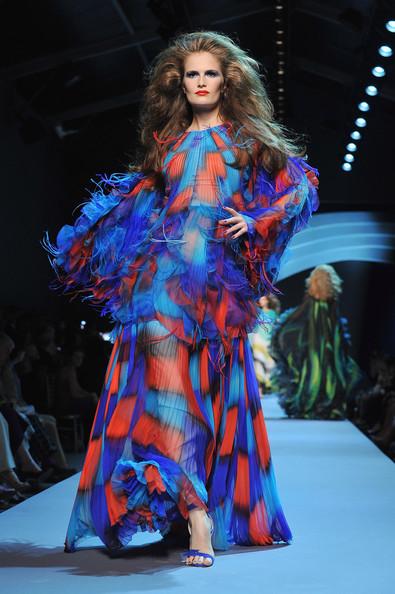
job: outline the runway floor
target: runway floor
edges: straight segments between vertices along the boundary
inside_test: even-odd
[[[63,542],[79,475],[74,476],[29,499],[0,515],[0,575],[2,591],[14,594],[125,594],[130,592],[200,594],[236,593],[259,594],[394,594],[395,465],[349,421],[310,421],[275,418],[275,403],[268,400],[264,408],[279,492],[286,516],[294,535],[293,544],[268,547],[235,547],[226,552],[218,552],[213,568],[203,569],[181,566],[179,559],[180,549],[166,547],[159,541],[146,544],[140,539],[122,558],[110,559],[97,539],[84,542],[85,549],[72,554],[63,553]]]

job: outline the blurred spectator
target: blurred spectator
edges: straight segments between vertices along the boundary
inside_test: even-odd
[[[89,436],[98,400],[97,394],[84,389],[80,384],[77,373],[83,362],[84,354],[78,347],[68,349],[63,354],[63,362],[58,372],[56,385],[58,412],[60,414],[79,414],[83,422],[85,439]]]
[[[36,413],[34,406],[27,403],[22,396],[20,381],[15,369],[25,361],[25,352],[21,350],[15,351],[13,341],[4,332],[0,337],[0,350],[2,354],[2,372],[3,406],[2,411],[8,423],[12,422],[11,440],[15,431],[15,423],[26,428],[26,434],[29,438],[28,451],[32,458],[37,464],[37,468],[21,468],[23,473],[37,475],[44,469],[51,469],[61,473],[63,478],[72,474],[72,469],[69,469],[58,434],[56,420],[53,416]],[[16,353],[11,357],[12,352]]]
[[[255,374],[257,378],[260,394],[262,397],[264,393],[271,391],[271,386],[270,375],[275,365],[275,363],[269,352],[273,327],[274,323],[281,311],[281,307],[279,299],[274,294],[268,294],[267,296],[263,296],[259,299],[258,304],[262,310],[262,316],[264,323],[258,326],[256,331],[249,334],[249,338],[253,353]]]
[[[381,355],[375,352],[371,355],[371,362],[370,369],[375,381],[374,386],[359,392],[355,408],[355,416],[354,421],[364,432],[368,434],[375,443],[395,461],[395,357],[387,355]]]
[[[21,493],[29,491],[31,487],[28,482],[21,481],[15,471],[16,467],[16,463],[12,452],[10,439],[9,428],[8,424],[4,416],[0,412],[0,486],[4,486],[6,489],[10,488],[14,491],[13,495],[19,492]],[[18,496],[14,502],[18,502]],[[4,494],[4,490],[0,495]]]
[[[31,455],[29,449],[29,439],[33,433],[33,430],[29,423],[16,412],[11,402],[9,401],[7,393],[10,382],[9,373],[9,358],[14,346],[13,342],[7,334],[0,332],[0,412],[7,422],[9,429],[10,446],[13,454],[19,463],[22,471],[32,474],[39,475],[42,470]]]

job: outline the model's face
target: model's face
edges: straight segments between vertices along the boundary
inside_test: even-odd
[[[219,60],[212,54],[208,52],[197,52],[191,54],[185,59],[184,66],[183,89],[187,99],[194,111],[205,111],[213,109],[219,104],[222,90],[224,86],[224,79]]]

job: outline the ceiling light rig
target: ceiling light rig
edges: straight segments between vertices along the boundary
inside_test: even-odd
[[[354,122],[357,129],[354,129],[350,134],[350,138],[354,141],[359,141],[363,137],[359,130],[367,127],[367,114],[371,108],[370,104],[367,101],[363,100],[358,102],[358,111],[364,113],[364,117],[357,116]],[[346,146],[346,152],[343,159],[342,167],[343,171],[348,172],[352,171],[352,164],[355,160],[354,154],[357,150],[358,146],[355,142],[348,142]],[[378,47],[377,52],[378,55],[385,59],[391,58],[393,55],[393,48],[388,44],[383,44]],[[371,68],[371,73],[376,79],[380,79],[386,77],[386,70],[380,63]],[[380,94],[376,84],[370,83],[364,88],[365,94],[369,97],[375,97]],[[391,33],[395,33],[395,20],[388,20],[385,24],[385,29]]]
[[[285,34],[286,30],[285,11],[284,0],[277,0],[275,4],[275,56],[274,60],[276,72],[275,82],[276,86],[276,116],[279,121],[284,121],[285,115],[285,94],[286,90],[285,85],[286,63],[286,38]]]

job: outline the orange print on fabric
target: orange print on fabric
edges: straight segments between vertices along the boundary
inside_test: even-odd
[[[263,545],[272,544],[273,540],[269,533],[270,529],[268,525],[267,515],[265,505],[263,500],[258,501],[249,517],[249,532],[251,539],[254,544]]]
[[[208,394],[210,390],[209,376],[208,369],[208,360],[209,362],[208,353],[208,347],[207,343],[205,343],[202,350],[200,361],[200,385],[203,396],[204,395]]]
[[[206,167],[198,170],[196,175],[195,192],[199,199],[203,202],[214,205],[218,204],[218,186],[215,179],[218,177],[224,178],[226,175],[225,164],[221,155],[216,153],[207,153],[206,158]]]
[[[167,214],[171,214],[182,211],[188,208],[192,197],[193,187],[189,186],[178,193],[176,197],[167,211]]]
[[[94,439],[89,442],[89,444],[84,464],[79,483],[78,490],[84,490],[91,489],[93,485],[101,455],[102,438],[101,435],[98,439]]]
[[[183,433],[174,428],[164,424],[150,415],[143,413],[133,431],[132,438],[133,441],[145,447],[152,445],[162,454],[177,462],[179,458],[185,437]]]
[[[213,139],[216,145],[219,149],[225,150],[229,148],[226,144],[223,139],[218,133],[213,131],[214,132],[211,132],[212,139]]]
[[[174,392],[180,394],[184,394],[186,386],[190,381],[189,377],[188,360],[188,351],[185,345],[178,345],[175,359],[158,355],[148,358],[147,363],[146,378],[147,386],[151,389]]]
[[[237,461],[236,480],[235,485],[234,500],[235,504],[241,508],[245,509],[249,509],[250,497],[249,491],[250,487],[249,470],[249,466],[248,455],[242,452],[238,452]]]
[[[237,420],[238,414],[238,410],[237,406],[235,406],[227,411],[226,420],[226,424],[225,428],[224,435],[220,449],[220,456],[224,456],[231,455],[233,451]]]
[[[137,397],[134,395],[132,396],[124,397],[119,400],[116,406],[106,430],[106,436],[110,439],[116,439],[126,437],[129,431],[132,417]]]
[[[122,493],[114,494],[110,481],[107,481],[104,487],[108,513],[111,526],[115,525],[127,512],[127,502],[128,498],[126,493]]]
[[[264,423],[264,419],[262,409],[259,409],[258,413],[253,420],[253,426],[257,441],[259,445],[258,451],[261,468],[266,468],[270,460],[270,448],[267,434],[266,429]]]
[[[180,178],[183,174],[187,152],[185,151],[180,151],[175,154],[170,160],[167,167],[168,169],[168,174],[172,179],[176,179]]]
[[[144,475],[146,480],[149,494],[152,494],[155,490],[159,493],[165,492],[166,488],[164,484],[161,476],[156,466],[151,465],[147,465],[144,471]]]

